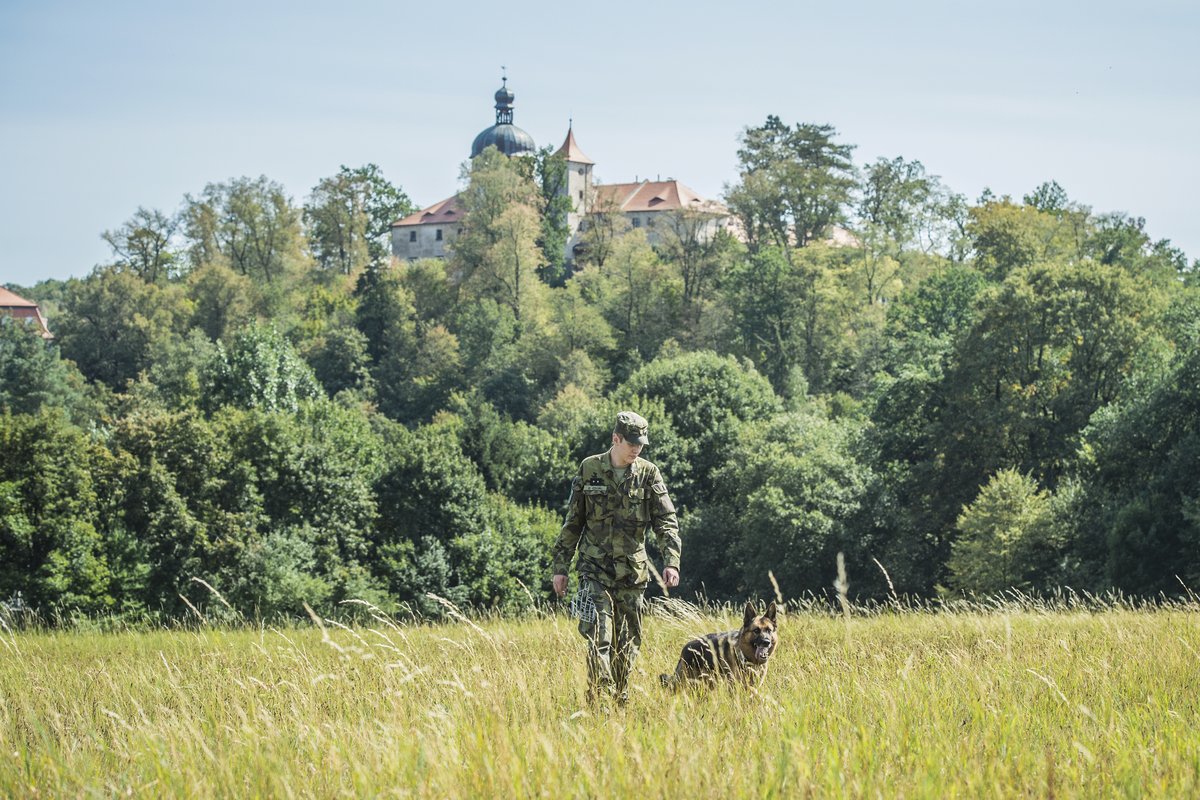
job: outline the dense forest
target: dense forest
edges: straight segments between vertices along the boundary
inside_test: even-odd
[[[9,287],[41,305],[55,337],[49,342],[9,319],[0,327],[0,599],[59,615],[182,616],[189,601],[222,612],[202,580],[243,613],[266,616],[361,599],[392,611],[436,614],[427,592],[470,606],[513,610],[549,593],[548,558],[578,460],[606,448],[616,410],[632,407],[650,420],[652,445],[643,455],[661,466],[681,515],[683,596],[718,600],[771,595],[770,571],[786,597],[828,592],[844,552],[852,595],[865,599],[1055,589],[1175,595],[1200,585],[1200,266],[1126,213],[1096,213],[1050,180],[1019,199],[986,193],[971,203],[915,161],[897,157],[860,165],[832,127],[768,119],[741,134],[737,178],[724,192],[736,232],[709,235],[708,210],[663,214],[652,237],[602,208],[589,221],[576,264],[564,264],[563,163],[546,151],[513,161],[490,149],[462,169],[463,232],[448,259],[401,263],[389,257],[389,225],[414,206],[373,164],[322,179],[299,205],[271,179],[235,178],[184,197],[177,214],[138,208],[121,228],[103,233],[113,257],[85,278]]]

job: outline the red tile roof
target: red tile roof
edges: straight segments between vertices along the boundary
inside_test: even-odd
[[[23,298],[0,286],[0,313],[10,316],[16,319],[35,321],[43,337],[48,339],[54,337],[50,333],[46,322],[37,304]]]
[[[623,212],[664,211],[691,208],[710,211],[723,214],[728,213],[727,209],[719,203],[705,199],[688,187],[676,180],[645,182],[636,183],[607,184],[596,186],[597,206],[601,208],[613,204]]]
[[[9,308],[35,308],[37,304],[23,298],[3,287],[0,287],[0,307]]]
[[[400,227],[430,224],[452,224],[462,220],[464,213],[457,194],[453,196],[392,223],[392,227]]]
[[[563,144],[560,148],[554,155],[564,155],[567,161],[584,164],[594,164],[580,149],[577,144],[573,135],[573,129],[569,128],[567,136]]]

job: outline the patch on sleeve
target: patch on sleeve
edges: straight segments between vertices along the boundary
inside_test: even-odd
[[[662,511],[669,513],[675,513],[676,509],[667,493],[667,489],[664,482],[659,482],[651,485],[651,489],[654,495],[654,500]]]

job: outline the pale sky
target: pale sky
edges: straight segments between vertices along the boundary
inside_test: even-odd
[[[320,178],[372,162],[422,206],[452,195],[474,136],[494,122],[493,98],[503,64],[516,97],[514,121],[541,145],[562,143],[571,117],[578,142],[605,183],[672,177],[713,198],[735,179],[737,136],[773,113],[788,122],[831,124],[860,167],[882,156],[919,160],[951,189],[974,200],[984,187],[1018,198],[1051,179],[1093,210],[1142,216],[1153,239],[1168,238],[1192,259],[1200,258],[1200,3],[1169,0],[1141,2],[802,2],[741,4],[704,1],[582,4],[528,0],[510,3],[306,2],[108,0],[104,2],[0,1],[0,283],[82,276],[112,256],[99,234],[122,225],[139,206],[173,212],[208,183],[261,174],[281,183],[300,205]]]

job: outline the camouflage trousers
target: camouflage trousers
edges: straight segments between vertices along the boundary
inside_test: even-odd
[[[581,576],[580,588],[590,593],[595,606],[594,620],[581,619],[578,630],[588,641],[588,700],[610,696],[623,703],[628,699],[628,678],[639,652],[641,642],[644,588],[607,588],[597,581]]]

